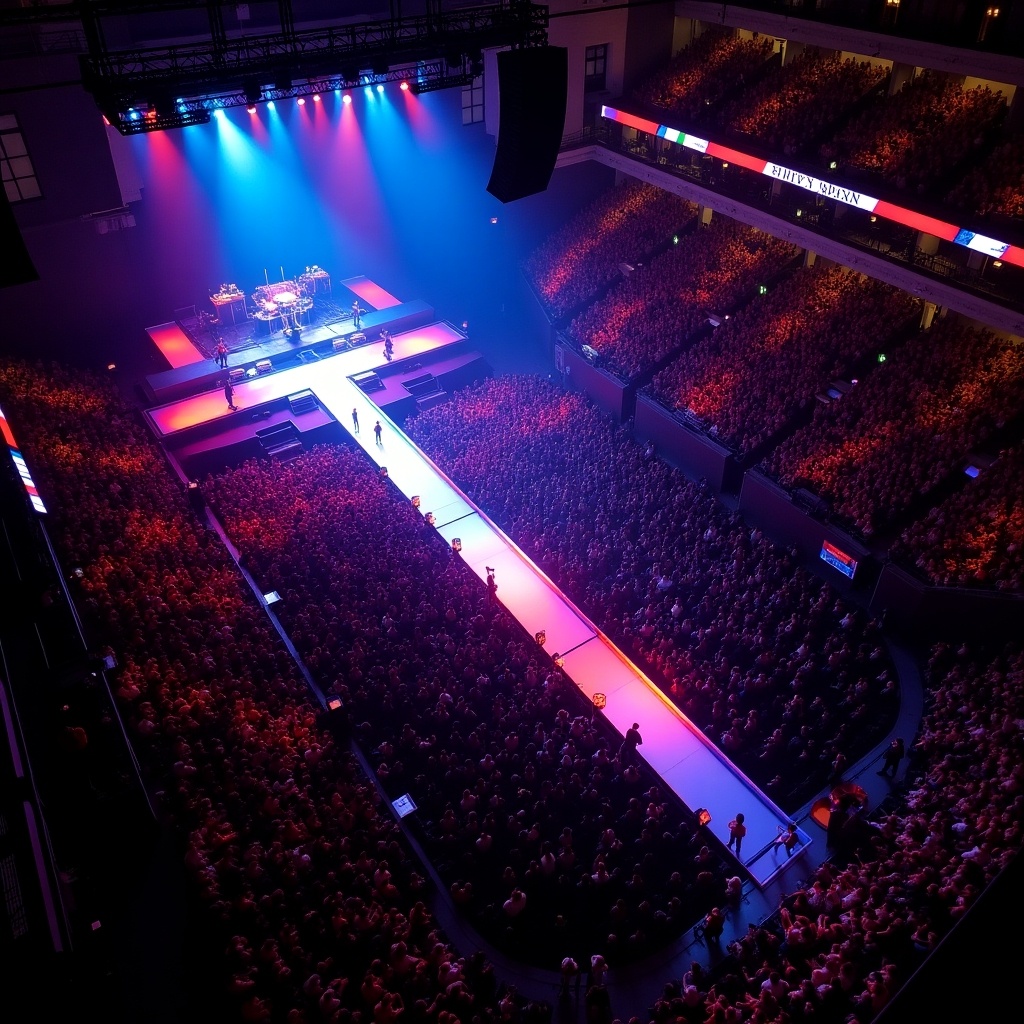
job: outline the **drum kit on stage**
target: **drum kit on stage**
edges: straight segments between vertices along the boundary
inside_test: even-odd
[[[314,302],[309,284],[301,279],[295,281],[287,280],[259,286],[252,296],[253,318],[270,325],[279,320],[281,328],[287,333],[301,330],[304,325],[302,318],[312,309]]]
[[[318,291],[331,288],[330,275],[318,265],[312,265],[294,279],[285,279],[283,268],[280,281],[271,283],[267,277],[265,284],[257,287],[250,297],[250,306],[245,305],[245,294],[236,284],[222,284],[216,293],[210,294],[217,316],[210,319],[217,324],[222,308],[230,309],[234,323],[236,303],[240,303],[246,318],[250,318],[265,326],[264,331],[269,334],[281,329],[288,335],[299,332],[308,324],[308,314],[313,308],[315,295]]]

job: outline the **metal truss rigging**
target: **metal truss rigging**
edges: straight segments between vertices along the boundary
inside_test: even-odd
[[[479,73],[483,48],[541,46],[547,43],[548,8],[525,0],[508,0],[445,11],[437,0],[428,4],[427,14],[353,23],[341,22],[296,29],[290,0],[279,0],[276,30],[252,35],[226,30],[222,10],[236,5],[218,0],[128,5],[135,14],[206,9],[209,28],[201,40],[166,45],[112,49],[105,43],[105,19],[125,16],[125,7],[106,0],[79,0],[78,7],[89,49],[80,59],[83,82],[109,121],[125,135],[208,121],[211,110],[253,102],[256,92],[263,99],[273,99],[365,84],[370,73],[374,82],[407,80],[421,91],[463,84]]]

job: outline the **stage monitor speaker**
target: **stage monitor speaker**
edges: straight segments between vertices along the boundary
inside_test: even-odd
[[[560,146],[565,122],[568,74],[568,52],[565,47],[544,47],[502,51],[497,54],[499,93],[499,127],[495,159],[487,191],[504,204],[544,191],[548,186]]]
[[[0,251],[4,254],[0,264],[0,288],[31,282],[39,279],[38,273],[29,254],[5,191],[0,197]]]

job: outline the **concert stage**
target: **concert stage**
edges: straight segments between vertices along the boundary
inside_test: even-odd
[[[206,358],[188,339],[177,324],[169,324],[146,331],[165,357],[170,349],[167,339],[174,338],[181,349],[183,338],[195,356],[190,360],[179,359],[170,369],[146,376],[144,388],[147,400],[159,404],[177,400],[216,387],[233,369],[247,375],[269,361],[275,369],[310,359],[323,358],[334,353],[337,346],[345,348],[376,344],[380,349],[379,336],[383,329],[395,335],[429,325],[435,318],[434,309],[425,302],[414,300],[364,314],[358,330],[350,317],[286,334],[283,328],[268,336],[227,354],[227,368],[221,368],[214,359]]]

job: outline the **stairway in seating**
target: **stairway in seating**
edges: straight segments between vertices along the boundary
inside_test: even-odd
[[[373,371],[367,371],[356,375],[351,378],[358,387],[367,393],[385,389],[385,385],[377,373]]]
[[[307,389],[288,396],[289,407],[292,413],[297,415],[308,412],[314,411],[318,406],[317,400],[315,395],[311,390]]]
[[[442,403],[448,399],[448,392],[441,390],[437,390],[429,394],[417,397],[416,402],[417,410],[422,411]]]
[[[280,461],[287,461],[299,455],[303,450],[303,446],[300,434],[293,423],[289,421],[284,423],[277,424],[257,431],[257,437],[266,454]]]
[[[446,400],[448,396],[446,391],[442,388],[434,375],[429,373],[425,373],[403,382],[403,387],[416,399],[416,405],[419,410],[425,410]]]

